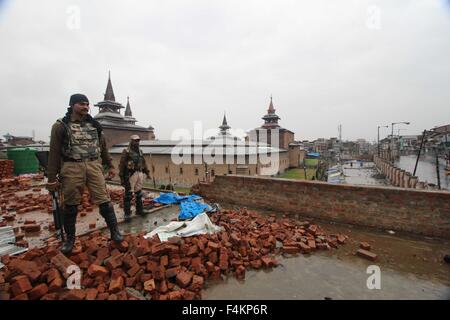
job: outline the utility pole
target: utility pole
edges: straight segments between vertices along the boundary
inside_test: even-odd
[[[437,181],[438,189],[441,190],[440,177],[439,166],[438,153],[438,149],[436,145],[435,147],[435,153],[436,165],[436,169]]]
[[[426,134],[426,130],[423,131],[422,139],[419,150],[418,155],[416,161],[415,167],[414,169],[413,176],[415,176],[419,160],[421,153],[422,148],[424,143]]]

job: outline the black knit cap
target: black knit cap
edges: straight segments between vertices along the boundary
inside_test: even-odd
[[[69,104],[72,108],[74,105],[74,104],[82,102],[86,102],[89,103],[89,101],[87,97],[83,94],[75,94],[71,95]]]

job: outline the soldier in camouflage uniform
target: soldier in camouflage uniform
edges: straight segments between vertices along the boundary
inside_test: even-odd
[[[140,138],[138,135],[131,135],[129,147],[123,150],[119,166],[119,174],[122,186],[125,188],[124,199],[124,213],[125,221],[130,221],[131,213],[131,203],[134,191],[136,204],[136,214],[143,215],[142,190],[144,179],[144,173],[149,179],[150,175],[142,150],[139,148]]]
[[[64,198],[64,210],[63,223],[67,238],[61,249],[64,254],[72,252],[75,243],[77,208],[80,203],[85,186],[87,186],[93,203],[99,205],[99,212],[105,220],[110,230],[112,240],[119,242],[124,239],[118,228],[114,209],[107,191],[102,165],[108,167],[110,176],[114,176],[114,168],[106,146],[105,140],[100,123],[94,119],[88,114],[89,108],[89,102],[86,96],[81,94],[73,94],[70,99],[68,110],[64,118],[60,119],[53,125],[51,133],[50,148],[48,167],[48,180],[47,189],[54,191],[61,187]]]

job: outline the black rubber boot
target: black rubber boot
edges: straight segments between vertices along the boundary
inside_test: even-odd
[[[118,228],[117,220],[115,215],[114,208],[111,203],[112,202],[108,202],[104,203],[99,206],[100,212],[100,213],[105,220],[110,231],[112,241],[119,242],[123,241],[123,237],[120,232]]]
[[[77,213],[78,209],[76,204],[71,206],[65,206],[64,213],[64,220],[63,218],[64,229],[66,234],[66,238],[60,250],[62,253],[66,255],[72,252],[75,243],[76,231],[76,223]]]
[[[142,191],[139,191],[135,193],[136,207],[136,214],[141,216],[144,215],[143,208],[142,196]]]
[[[124,216],[125,222],[129,222],[131,219],[131,210],[132,192],[130,191],[125,191],[124,198]]]

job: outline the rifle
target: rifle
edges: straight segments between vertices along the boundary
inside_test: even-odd
[[[53,213],[53,218],[57,236],[63,241],[65,241],[65,238],[62,226],[63,224],[63,216],[59,204],[59,195],[57,191],[50,192],[52,197]],[[39,162],[40,166],[44,168],[44,175],[47,176],[48,161],[49,151],[37,151],[36,156]]]

